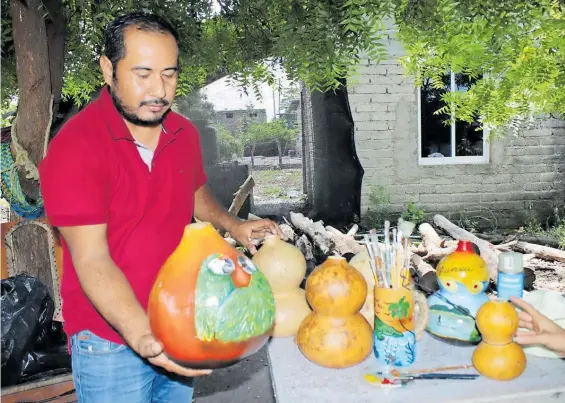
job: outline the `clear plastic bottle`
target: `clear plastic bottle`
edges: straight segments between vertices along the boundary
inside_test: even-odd
[[[516,252],[504,252],[499,255],[497,283],[497,295],[498,299],[507,300],[512,296],[522,298],[524,286],[524,273],[523,254]]]

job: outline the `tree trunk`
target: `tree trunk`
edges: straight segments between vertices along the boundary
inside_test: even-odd
[[[254,163],[254,153],[256,145],[257,144],[253,144],[251,150],[251,164],[252,170],[253,170],[255,166]]]
[[[18,105],[16,128],[17,139],[19,143],[28,153],[29,159],[36,167],[43,157],[46,132],[51,122],[51,81],[47,35],[41,8],[42,2],[38,0],[30,0],[26,3],[19,0],[11,0],[12,23],[16,60],[17,78],[19,91],[18,96],[19,100]],[[36,180],[25,178],[25,170],[20,170],[20,180],[23,191],[33,199],[37,199],[39,195],[39,186]]]
[[[66,27],[66,19],[62,9],[61,0],[43,0],[43,4],[49,13],[49,18],[46,22],[46,26],[49,61],[49,66],[51,86],[51,92],[53,96],[53,116],[57,113],[62,93],[64,66],[65,40],[67,32]]]
[[[283,167],[282,152],[282,148],[280,140],[275,140],[277,145],[278,153],[279,165],[279,169],[282,169]]]

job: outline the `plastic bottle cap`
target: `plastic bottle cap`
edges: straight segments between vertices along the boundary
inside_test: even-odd
[[[524,262],[523,261],[523,254],[516,252],[502,252],[499,256],[499,260],[498,267],[499,271],[505,272],[518,273],[523,271]]]

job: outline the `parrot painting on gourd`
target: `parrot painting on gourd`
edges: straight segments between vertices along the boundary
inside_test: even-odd
[[[274,322],[275,301],[266,277],[253,265],[250,259],[243,255],[239,255],[236,262],[226,255],[217,253],[208,257],[202,262],[196,283],[195,304],[195,321],[196,335],[201,341],[239,342],[263,334],[271,328]]]

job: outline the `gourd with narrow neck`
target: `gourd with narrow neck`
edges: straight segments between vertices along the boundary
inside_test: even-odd
[[[289,337],[295,335],[301,322],[311,311],[306,300],[305,293],[300,287],[306,272],[306,260],[299,248],[282,240],[277,235],[267,235],[262,245],[252,259],[253,263],[266,277],[273,291],[276,306],[275,317],[275,324],[272,337]]]
[[[349,265],[344,257],[336,256],[330,256],[310,274],[306,283],[306,295],[313,312],[306,317],[301,324],[296,337],[296,342],[303,355],[311,361],[319,365],[332,368],[343,368],[355,365],[363,361],[371,352],[373,345],[373,335],[371,326],[365,317],[359,312],[365,301],[368,290],[366,282],[360,272]]]

